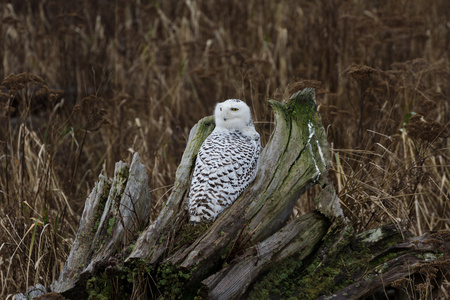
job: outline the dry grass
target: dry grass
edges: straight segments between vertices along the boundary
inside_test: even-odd
[[[241,98],[250,105],[264,144],[274,124],[266,98],[282,99],[298,88],[312,86],[317,88],[319,105],[333,152],[333,177],[346,213],[360,231],[389,222],[395,222],[418,234],[431,229],[449,228],[449,179],[450,61],[448,55],[450,44],[449,10],[447,0],[425,1],[262,1],[165,1],[161,3],[141,1],[103,1],[67,2],[49,1],[5,1],[1,3],[0,54],[2,60],[0,98],[0,225],[0,298],[39,282],[48,285],[58,275],[76,230],[85,199],[100,172],[111,177],[115,161],[127,160],[133,151],[138,151],[147,167],[153,192],[154,219],[168,194],[191,127],[202,117],[211,113],[216,102],[229,98]],[[313,189],[301,199],[296,211],[303,212],[312,208]]]

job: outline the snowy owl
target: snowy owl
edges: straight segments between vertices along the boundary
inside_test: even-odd
[[[258,167],[261,147],[260,137],[253,124],[249,107],[243,101],[236,99],[230,99],[216,105],[214,114],[216,127],[203,143],[197,156],[189,196],[189,206],[190,222],[195,223],[203,221],[213,221],[222,211],[233,203],[255,178]]]

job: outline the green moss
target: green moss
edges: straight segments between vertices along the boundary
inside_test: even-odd
[[[125,186],[127,181],[128,181],[129,173],[129,167],[127,166],[125,166],[117,172],[116,176],[116,180],[120,182],[124,182],[123,186]]]
[[[189,224],[184,224],[179,232],[175,238],[174,243],[174,247],[171,251],[172,254],[174,252],[183,246],[188,245],[189,245],[193,242],[202,234],[203,234],[210,225],[210,224],[206,223],[202,223],[195,226],[193,226]]]
[[[104,274],[99,277],[93,277],[87,281],[86,288],[86,290],[88,294],[88,299],[91,300],[107,300],[111,299],[111,290],[112,292],[111,284],[106,275]]]
[[[163,264],[158,267],[156,277],[156,281],[159,291],[162,292],[162,299],[193,299],[197,293],[198,287],[194,287],[188,288],[187,286],[192,273],[196,269],[193,269],[188,272],[181,270],[173,265],[167,264]]]
[[[372,244],[372,248],[368,248],[367,243],[363,242],[364,238],[353,236],[352,228],[348,227],[341,235],[342,226],[338,226],[329,232],[321,247],[321,251],[302,261],[292,257],[287,258],[280,262],[274,263],[271,269],[253,288],[247,299],[315,299],[323,295],[331,295],[356,281],[373,277],[385,271],[386,262],[401,254],[401,252],[391,253],[373,259],[373,253],[380,253],[373,249],[380,247],[379,243]],[[143,294],[148,293],[160,299],[199,299],[198,294],[200,284],[192,285],[192,273],[196,268],[185,270],[169,264],[162,264],[158,266],[148,265],[143,259],[117,267],[119,274],[117,278],[113,279],[103,275],[90,279],[86,287],[90,299],[106,299],[111,296],[134,294]],[[190,229],[186,228],[184,234],[188,235]],[[181,240],[188,237],[181,235]],[[325,258],[320,253],[327,253]],[[122,286],[122,290],[117,288]]]
[[[330,294],[351,283],[351,280],[342,280],[340,285],[335,285],[335,279],[339,277],[347,277],[345,273],[346,268],[344,260],[335,264],[327,264],[327,266],[323,266],[317,258],[312,266],[307,267],[306,274],[297,284],[301,288],[297,290],[297,299],[314,299],[323,294]]]
[[[373,260],[372,259],[368,265],[368,268],[371,269],[375,268],[374,271],[378,274],[384,273],[385,269],[383,268],[387,266],[383,265],[388,261],[408,251],[397,251],[399,252],[394,252],[383,255]]]
[[[94,233],[97,231],[100,221],[102,215],[107,201],[109,196],[109,192],[111,187],[111,182],[107,181],[104,181],[103,187],[102,194],[100,198],[99,203],[94,214],[95,223],[92,229],[92,233],[96,234]]]
[[[302,262],[291,258],[287,258],[280,263],[276,264],[272,267],[270,272],[260,281],[255,285],[252,291],[249,295],[248,299],[271,299],[270,295],[285,296],[293,292],[294,285],[291,285],[292,281],[290,281],[292,275],[296,273],[302,265]]]
[[[274,266],[266,276],[256,284],[250,294],[251,299],[275,299],[279,298],[286,299],[292,297],[292,299],[315,299],[323,295],[331,295],[357,281],[371,278],[385,272],[388,266],[387,262],[403,254],[402,251],[391,252],[374,259],[374,253],[380,253],[380,248],[388,249],[390,243],[397,243],[402,239],[398,235],[390,234],[383,229],[383,238],[379,239],[377,231],[372,231],[377,235],[372,240],[373,234],[353,236],[353,230],[349,226],[343,234],[334,236],[332,232],[324,239],[324,243],[321,247],[321,253],[327,253],[327,257],[323,257],[318,253],[312,254],[312,261],[304,261],[305,267],[300,262],[292,258],[288,258],[281,263]],[[373,243],[368,243],[368,239]]]
[[[85,288],[87,299],[97,300],[98,299],[102,300],[111,299],[132,299],[131,295],[136,294],[136,293],[141,295],[145,294],[147,288],[146,284],[147,280],[145,279],[153,270],[152,266],[148,266],[143,260],[137,260],[125,265],[117,265],[114,274],[110,272],[108,274],[104,272],[93,277],[87,281]]]
[[[229,243],[222,252],[221,259],[224,260],[230,255],[230,251],[232,251],[233,245],[233,243]],[[224,263],[225,264],[227,264],[226,260]],[[225,266],[224,264],[223,267]]]
[[[312,121],[314,125],[317,125],[320,118],[318,117],[317,108],[315,101],[315,94],[314,89],[304,89],[292,95],[289,101],[286,106],[286,110],[288,114],[291,118],[297,122],[301,122],[302,126],[307,128],[307,123]]]
[[[155,298],[162,299],[194,299],[200,286],[188,286],[192,272],[196,270],[196,266],[188,272],[180,269],[170,264],[162,264],[156,267],[142,260],[133,260],[117,267],[118,276],[113,279],[115,282],[113,287],[124,287],[119,291],[114,290],[108,295],[118,299],[129,299],[128,295],[135,294],[144,295],[148,294]],[[106,299],[104,298],[95,298],[96,295],[107,296],[112,286],[105,276],[101,276],[91,280],[87,288],[87,292],[94,297],[93,299]],[[102,286],[106,287],[104,289],[100,288]]]
[[[107,234],[110,235],[111,235],[112,230],[114,226],[116,219],[116,217],[113,217],[109,219],[108,224],[109,225],[107,230]]]

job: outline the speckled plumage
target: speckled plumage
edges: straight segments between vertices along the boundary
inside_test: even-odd
[[[216,126],[214,130],[201,146],[197,157],[189,195],[189,207],[190,221],[195,223],[203,221],[212,221],[226,208],[231,205],[255,178],[258,167],[261,147],[259,135],[254,128],[249,107],[243,101],[236,99],[230,99],[216,105],[215,112],[215,120]]]

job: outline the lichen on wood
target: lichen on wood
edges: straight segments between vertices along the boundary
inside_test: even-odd
[[[188,247],[168,257],[166,262],[188,269],[196,266],[197,270],[192,276],[192,280],[199,280],[203,278],[213,269],[221,264],[221,257],[226,256],[232,245],[254,244],[262,241],[277,231],[285,225],[299,196],[311,186],[317,183],[321,174],[327,170],[326,158],[317,151],[310,152],[309,143],[313,142],[323,148],[322,152],[327,153],[328,149],[326,139],[317,113],[313,89],[306,89],[292,96],[286,103],[270,102],[275,114],[275,129],[269,141],[263,150],[260,159],[261,163],[255,180],[230,208],[224,211],[204,234]],[[308,127],[304,124],[310,124],[316,130],[313,134]]]
[[[314,248],[320,241],[326,233],[329,225],[327,219],[322,215],[316,212],[312,212],[297,218],[276,233],[262,242],[249,248],[241,255],[237,257],[226,267],[202,281],[202,294],[209,299],[238,299],[244,296],[248,289],[255,281],[260,276],[276,264],[281,262],[285,259],[295,257],[295,262],[300,262],[313,252]]]
[[[188,192],[190,182],[190,178],[194,165],[196,156],[203,142],[206,138],[213,130],[215,126],[213,116],[202,118],[191,130],[189,140],[176,174],[173,190],[164,207],[157,218],[139,237],[131,254],[128,259],[143,259],[148,260],[152,263],[159,262],[163,254],[167,252],[174,235],[182,226],[185,221],[187,212],[184,208],[185,202],[185,198]]]
[[[56,292],[63,292],[75,287],[80,275],[92,273],[96,264],[100,263],[127,248],[138,231],[143,229],[147,225],[150,212],[151,202],[147,176],[144,165],[139,160],[139,156],[136,152],[130,166],[122,162],[116,163],[114,178],[110,181],[102,175],[99,179],[86,201],[79,228],[68,258],[58,280],[52,284],[51,289]]]
[[[386,285],[400,289],[403,281],[423,271],[436,269],[447,277],[450,234],[444,232],[428,234],[421,237],[408,237],[407,233],[399,228],[386,226],[356,235],[343,214],[335,191],[328,179],[329,150],[324,129],[316,108],[314,90],[307,88],[295,94],[284,103],[269,101],[275,115],[275,129],[261,154],[261,163],[255,180],[241,196],[213,222],[194,227],[189,224],[185,203],[197,153],[202,143],[215,127],[213,117],[202,118],[191,130],[187,146],[176,174],[173,190],[156,220],[142,231],[138,231],[148,218],[150,205],[145,167],[137,163],[136,155],[129,170],[124,164],[118,164],[113,182],[101,177],[87,200],[78,232],[69,257],[59,279],[52,285],[52,289],[71,299],[105,292],[108,296],[159,298],[193,298],[200,295],[203,299],[242,299],[247,297],[255,299],[286,298],[311,299],[354,299],[370,295]],[[294,204],[300,195],[317,183],[323,189],[314,200],[317,209],[289,221]],[[137,190],[127,189],[133,181]],[[111,288],[119,285],[125,290],[119,291]]]

